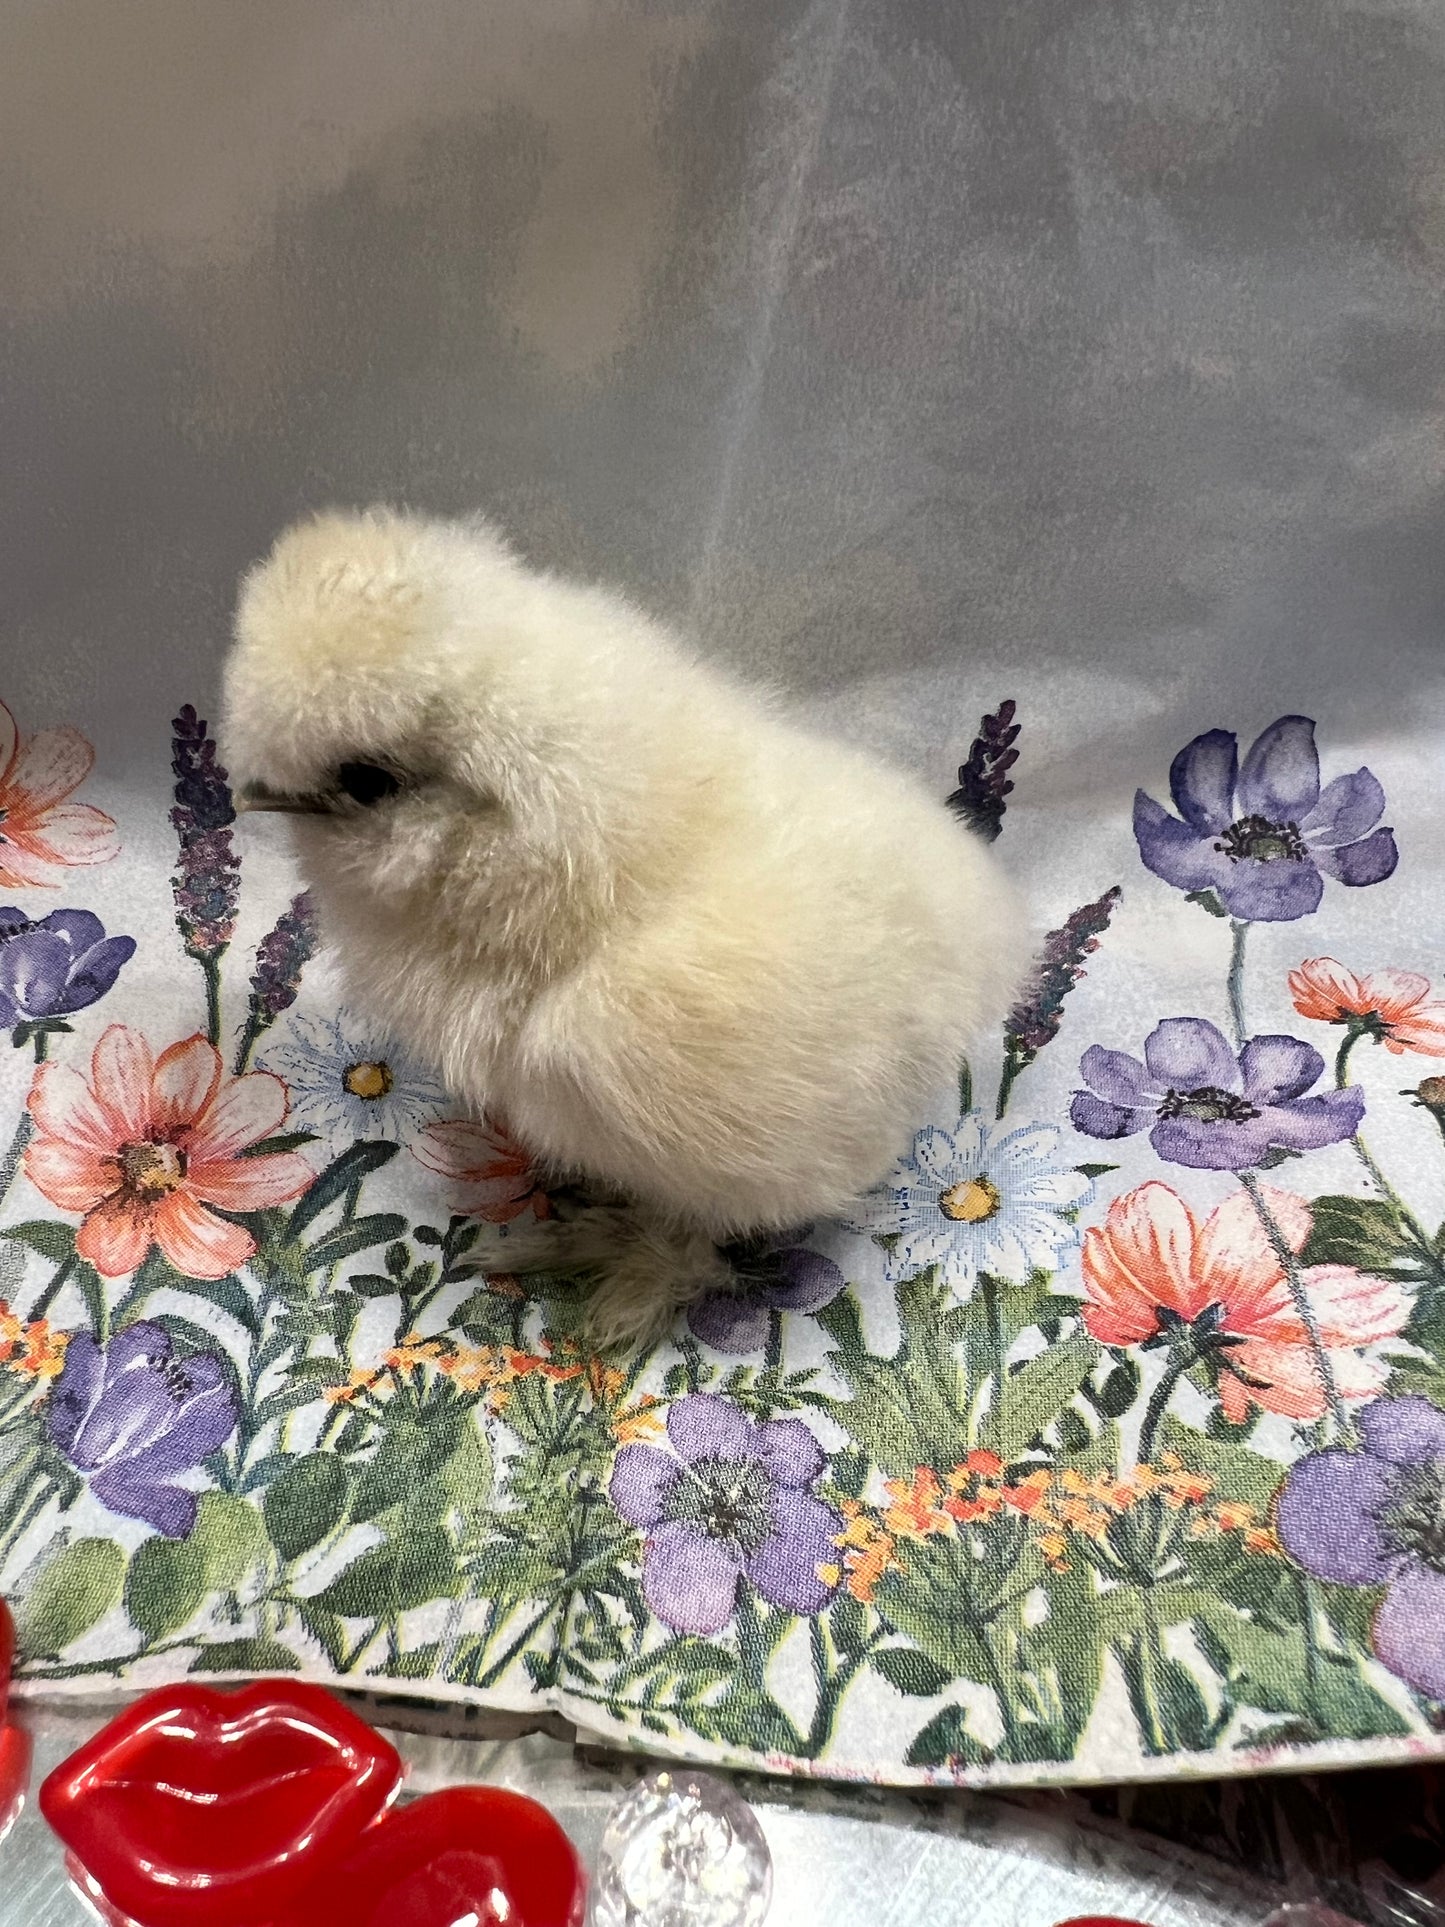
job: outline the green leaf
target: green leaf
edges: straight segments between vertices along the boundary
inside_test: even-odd
[[[301,1661],[289,1647],[273,1639],[251,1638],[213,1644],[199,1650],[188,1669],[192,1673],[231,1673],[261,1674],[301,1671]]]
[[[1265,1712],[1304,1716],[1327,1736],[1354,1739],[1402,1736],[1410,1730],[1407,1721],[1374,1690],[1351,1657],[1320,1650],[1313,1655],[1313,1681],[1303,1628],[1299,1625],[1267,1626],[1243,1616],[1222,1600],[1202,1599],[1195,1614],[1196,1639],[1202,1626],[1211,1637],[1207,1656],[1223,1676],[1235,1700]]]
[[[208,1590],[227,1591],[237,1586],[255,1564],[263,1545],[264,1531],[261,1513],[244,1498],[214,1490],[200,1494],[196,1526],[188,1543],[199,1551],[204,1563]]]
[[[1303,1266],[1347,1265],[1378,1276],[1397,1276],[1399,1261],[1410,1252],[1395,1205],[1388,1200],[1328,1195],[1312,1201],[1313,1225],[1300,1259]]]
[[[350,1477],[345,1463],[331,1453],[315,1452],[296,1459],[284,1474],[267,1487],[261,1506],[268,1534],[280,1557],[289,1562],[314,1547],[336,1529],[345,1513],[350,1492]]]
[[[1288,1468],[1251,1450],[1246,1442],[1232,1442],[1214,1439],[1167,1413],[1158,1433],[1158,1450],[1174,1451],[1187,1469],[1207,1473],[1215,1479],[1215,1498],[1247,1501],[1263,1513]]]
[[[1137,1398],[1140,1387],[1140,1374],[1137,1366],[1131,1359],[1115,1366],[1108,1374],[1100,1387],[1094,1388],[1085,1384],[1084,1393],[1102,1416],[1113,1419],[1119,1418],[1131,1408]]]
[[[1093,1162],[1085,1162],[1075,1167],[1079,1173],[1091,1179],[1095,1179],[1113,1172],[1121,1167],[1114,1164]]]
[[[960,1706],[948,1706],[933,1716],[909,1744],[904,1764],[921,1767],[943,1767],[955,1762],[981,1764],[990,1761],[994,1755],[966,1730],[967,1713]]]
[[[333,1386],[345,1383],[348,1377],[346,1366],[336,1358],[326,1357],[315,1357],[298,1360],[290,1367],[290,1376],[295,1379],[304,1379],[323,1386]]]
[[[349,1275],[346,1282],[348,1288],[359,1296],[366,1297],[396,1296],[400,1288],[395,1278],[370,1272]]]
[[[490,1516],[494,1474],[492,1449],[483,1424],[473,1415],[471,1422],[464,1423],[457,1450],[447,1459],[439,1474],[435,1475],[451,1505],[456,1511],[466,1532],[477,1532]]]
[[[840,1591],[829,1613],[829,1622],[835,1646],[844,1656],[852,1656],[861,1652],[866,1642],[866,1613],[864,1607],[848,1593]]]
[[[360,1217],[324,1236],[299,1254],[301,1268],[307,1273],[328,1268],[361,1251],[393,1239],[406,1222],[400,1214],[389,1212]]]
[[[124,1582],[124,1603],[127,1616],[150,1645],[190,1620],[203,1603],[207,1592],[207,1565],[203,1550],[191,1540],[174,1541],[158,1536],[143,1541],[133,1554]]]
[[[888,1570],[876,1591],[875,1606],[892,1626],[911,1640],[952,1678],[989,1683],[994,1663],[985,1645],[972,1603],[979,1578],[968,1550],[957,1539],[932,1539],[908,1546],[906,1570]],[[947,1610],[941,1610],[941,1601],[949,1601]]]
[[[18,1603],[16,1632],[20,1651],[26,1659],[60,1654],[111,1611],[121,1597],[126,1561],[122,1547],[114,1541],[98,1538],[83,1538],[72,1541],[43,1566]]]
[[[318,1641],[334,1669],[338,1671],[342,1670],[349,1646],[343,1623],[337,1615],[316,1607],[313,1601],[292,1599],[304,1628]]]
[[[287,1238],[294,1240],[329,1206],[397,1155],[399,1145],[383,1140],[368,1140],[353,1144],[329,1164],[293,1208],[286,1229]]]
[[[907,1696],[932,1698],[945,1690],[954,1677],[948,1670],[921,1652],[906,1648],[886,1648],[872,1653],[870,1660],[871,1667],[899,1692]]]
[[[23,1222],[0,1229],[0,1237],[26,1245],[53,1263],[63,1263],[74,1257],[75,1229],[63,1223],[44,1220]]]
[[[1150,1648],[1141,1640],[1131,1647],[1116,1649],[1145,1751],[1156,1756],[1181,1751],[1201,1751],[1213,1743],[1211,1716],[1196,1679],[1179,1660]]]
[[[319,1141],[318,1134],[304,1131],[275,1135],[237,1151],[234,1155],[241,1158],[252,1158],[297,1150],[306,1145]]]
[[[448,1534],[438,1526],[414,1531],[405,1530],[362,1553],[313,1598],[312,1605],[345,1618],[388,1618],[436,1599],[454,1597],[459,1584],[455,1566],[455,1550]]]
[[[415,1493],[434,1467],[435,1443],[424,1428],[407,1419],[391,1423],[383,1434],[375,1455],[359,1473],[352,1517],[357,1523],[366,1522]]]
[[[1220,919],[1226,919],[1229,913],[1213,890],[1203,889],[1186,893],[1185,900],[1198,906],[1211,916]]]
[[[920,1464],[951,1465],[960,1461],[969,1445],[964,1384],[950,1347],[938,1339],[949,1296],[932,1269],[899,1287],[900,1339],[898,1350],[887,1359],[866,1350],[857,1305],[851,1292],[842,1294],[816,1315],[835,1345],[828,1362],[852,1390],[851,1400],[831,1404],[832,1416],[885,1474],[909,1478]]]
[[[1081,1329],[1033,1357],[1019,1369],[1010,1373],[995,1406],[983,1431],[982,1442],[1008,1464],[1017,1459],[1040,1431],[1057,1418],[1098,1362],[1101,1351],[1097,1341]]]

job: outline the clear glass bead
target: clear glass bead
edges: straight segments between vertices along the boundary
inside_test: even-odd
[[[749,1805],[726,1782],[686,1767],[657,1771],[641,1781],[617,1806],[604,1831],[593,1892],[592,1927],[758,1927],[768,1910],[772,1887],[772,1860],[760,1824]]]

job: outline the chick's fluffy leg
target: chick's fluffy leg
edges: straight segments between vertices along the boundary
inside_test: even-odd
[[[602,1266],[586,1311],[586,1334],[598,1348],[616,1344],[638,1345],[655,1341],[666,1333],[680,1308],[708,1290],[733,1288],[733,1273],[719,1249],[704,1231],[680,1223],[638,1214],[618,1252]]]
[[[679,1308],[711,1289],[737,1289],[737,1277],[712,1239],[697,1227],[632,1208],[593,1206],[572,1219],[509,1227],[488,1255],[498,1271],[582,1270],[593,1273],[597,1281],[587,1301],[585,1336],[594,1346],[637,1345],[655,1341],[669,1329]]]

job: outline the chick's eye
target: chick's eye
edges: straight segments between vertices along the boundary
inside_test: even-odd
[[[344,794],[359,805],[370,807],[396,794],[401,786],[398,778],[391,772],[379,766],[355,761],[340,764],[336,773],[337,784]]]

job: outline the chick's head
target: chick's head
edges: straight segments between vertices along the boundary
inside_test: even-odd
[[[518,741],[510,602],[524,578],[500,538],[480,524],[446,523],[377,510],[322,515],[287,530],[244,582],[226,676],[225,752],[244,808],[285,811],[293,820],[303,862],[325,891],[422,904],[461,899],[499,833],[529,803],[518,770],[535,762],[534,745]]]

